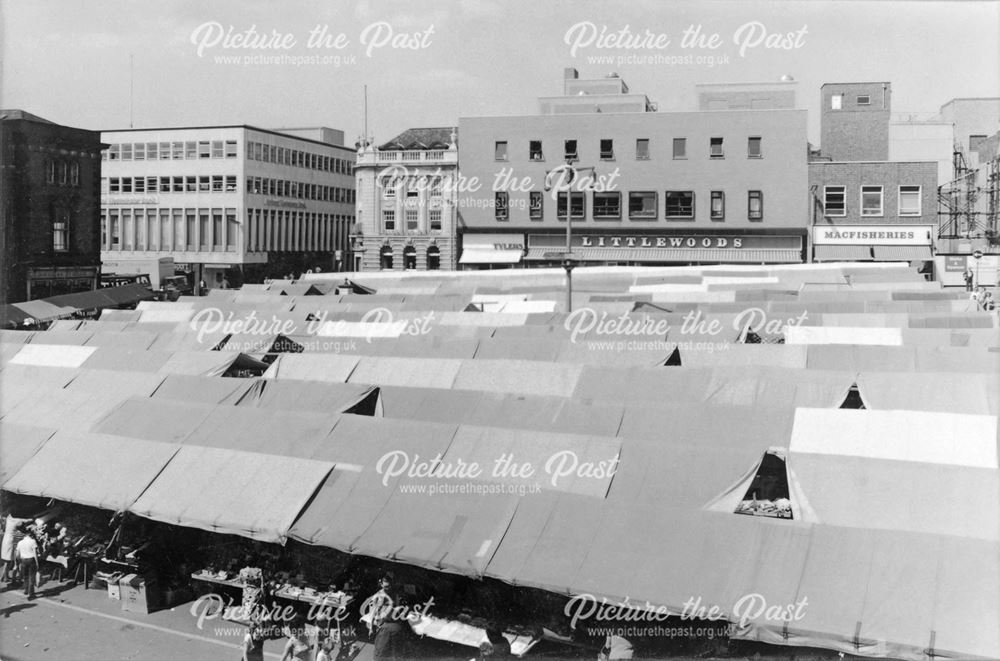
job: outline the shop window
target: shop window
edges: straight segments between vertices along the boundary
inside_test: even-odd
[[[724,220],[725,216],[725,195],[723,191],[711,191],[711,207],[710,216],[711,220],[720,221]]]
[[[650,158],[649,143],[649,139],[636,139],[636,160],[647,160]]]
[[[585,219],[585,194],[582,192],[559,192],[557,199],[557,218],[561,220],[565,220],[567,216],[567,203],[569,206],[569,212],[572,219]]]
[[[578,160],[577,140],[566,140],[564,144],[565,146],[565,160],[569,162],[573,161]]]
[[[508,146],[506,141],[496,141],[495,144],[495,161],[508,161]]]
[[[825,186],[823,203],[825,216],[841,217],[846,215],[846,186]]]
[[[785,458],[777,451],[769,450],[763,456],[757,470],[735,512],[741,514],[786,519],[793,519],[790,499]]]
[[[710,157],[714,159],[720,159],[724,158],[723,139],[722,137],[712,137],[710,140]]]
[[[861,186],[861,216],[883,216],[883,190],[882,186]]]
[[[693,219],[695,214],[695,197],[693,191],[666,191],[665,196],[665,219]]]
[[[898,202],[898,214],[901,216],[921,216],[921,186],[917,185],[899,185]]]
[[[748,137],[748,158],[762,158],[762,137]]]
[[[748,220],[753,221],[761,221],[763,218],[763,208],[762,191],[756,190],[748,191]]]
[[[653,191],[629,191],[629,218],[635,220],[655,220],[657,212],[657,194]]]
[[[506,192],[497,192],[495,195],[495,219],[499,221],[506,221],[509,217],[509,194]]]
[[[594,219],[610,219],[617,220],[621,218],[621,192],[593,192],[593,215]]]
[[[533,140],[529,142],[529,156],[530,160],[537,161],[543,161],[542,141]]]
[[[614,154],[613,139],[600,139],[600,160],[614,160]]]
[[[533,191],[529,193],[529,218],[532,220],[543,220],[543,195],[541,192]]]

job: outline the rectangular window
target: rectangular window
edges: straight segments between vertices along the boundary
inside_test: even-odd
[[[160,160],[169,160],[171,157],[171,143],[167,142],[160,142],[159,145],[159,156]]]
[[[186,192],[197,192],[197,177],[193,176],[185,176],[185,188]]]
[[[649,139],[636,139],[636,160],[647,160],[650,158],[649,145]]]
[[[748,137],[748,158],[762,158],[762,152],[761,137]]]
[[[694,199],[694,191],[666,191],[665,196],[665,219],[693,219],[695,214]]]
[[[593,219],[612,219],[617,220],[621,218],[621,192],[593,192]]]
[[[64,252],[68,251],[68,224],[65,218],[60,218],[53,223],[53,250],[56,252]]]
[[[831,110],[840,110],[842,106],[842,102],[843,94],[835,94],[831,96]]]
[[[418,209],[406,209],[404,213],[406,224],[406,229],[409,231],[414,231],[418,230]]]
[[[987,139],[987,135],[969,135],[969,151],[976,151],[980,147],[981,143]]]
[[[211,146],[211,158],[224,158],[224,141],[212,141]]]
[[[506,192],[497,192],[495,195],[495,219],[499,221],[506,221],[509,217],[509,194]]]
[[[870,105],[870,95],[858,95],[857,100],[857,105]]]
[[[396,186],[395,182],[387,181],[383,181],[383,198],[387,200],[395,199],[396,195]]]
[[[565,146],[565,159],[568,161],[578,160],[577,140],[566,140],[564,144]]]
[[[121,225],[120,223],[119,212],[115,210],[110,210],[111,234],[111,241],[112,249],[116,250],[120,249]]]
[[[921,186],[917,185],[899,185],[898,212],[900,216],[921,216]]]
[[[543,160],[542,141],[529,141],[529,156],[530,160],[539,161]]]
[[[112,144],[108,152],[108,160],[120,160],[121,150],[121,144]]]
[[[79,186],[79,163],[72,163],[70,167],[70,181],[71,185],[75,186]]]
[[[66,185],[68,180],[68,164],[65,162],[59,162],[59,185]]]
[[[132,160],[133,156],[132,151],[132,143],[122,143],[122,160]]]
[[[533,191],[529,193],[529,218],[532,220],[541,220],[543,217],[543,192]]]
[[[138,161],[146,159],[145,147],[145,143],[136,143],[134,146],[134,160]]]
[[[383,210],[382,214],[383,224],[385,231],[395,231],[395,210]]]
[[[147,143],[146,147],[147,157],[148,160],[159,160],[158,143],[153,143]]]
[[[824,216],[830,216],[841,217],[846,215],[846,186],[824,186]]]
[[[146,190],[145,185],[145,177],[136,177],[134,181],[134,193],[145,193]]]
[[[226,239],[226,251],[235,251],[237,246],[237,242],[239,235],[239,226],[235,209],[226,209],[225,213],[226,219],[227,234]]]
[[[207,176],[198,176],[198,192],[210,192],[211,188],[211,182],[210,177],[206,175]]]
[[[657,212],[657,193],[654,191],[629,191],[629,218],[637,220],[655,220]]]
[[[116,193],[120,192],[120,179],[116,177],[111,177],[109,180],[109,193]]]
[[[172,142],[172,156],[173,160],[183,160],[185,152],[184,143],[180,142]]]
[[[158,178],[154,176],[146,177],[146,191],[149,193],[156,193],[158,190]]]
[[[223,217],[220,209],[212,209],[212,225],[213,229],[212,242],[213,250],[217,250],[221,249],[223,228]]]
[[[756,190],[748,191],[748,220],[753,221],[761,221],[763,217],[762,198],[762,191]]]
[[[46,161],[46,179],[47,183],[51,184],[55,184],[56,170],[56,165],[54,161]]]
[[[185,146],[185,159],[190,159],[188,160],[196,159],[198,154],[198,143],[193,141],[184,142]]]
[[[600,139],[600,160],[613,160],[614,156],[613,139]]]
[[[162,193],[169,193],[171,190],[171,181],[170,177],[159,177],[159,186],[158,190]]]
[[[185,230],[181,236],[186,240],[187,250],[189,251],[193,251],[197,249],[196,242],[196,235],[197,217],[194,210],[186,210],[185,220],[186,224]]]
[[[673,138],[673,159],[682,159],[686,158],[686,138]]]
[[[430,231],[442,231],[442,211],[439,209],[432,209],[428,211],[429,217]]]
[[[582,192],[571,192],[569,200],[571,219],[585,219],[585,194]],[[557,218],[561,220],[565,220],[567,215],[567,192],[562,192],[558,194],[557,203]]]
[[[172,191],[176,193],[184,191],[184,178],[180,176],[173,176],[172,179]]]
[[[223,192],[224,181],[224,177],[221,175],[213,175],[211,179],[211,188],[212,192]]]
[[[883,190],[882,186],[861,186],[861,216],[883,216]]]
[[[495,161],[508,161],[507,143],[506,141],[496,141],[495,144]]]
[[[212,147],[210,141],[198,141],[198,157],[201,159],[207,159],[212,157]]]
[[[711,191],[711,199],[710,216],[711,220],[720,221],[725,219],[725,195],[723,191]]]
[[[226,192],[236,192],[237,188],[237,177],[234,175],[227,175],[225,178],[225,188]]]
[[[723,137],[712,137],[710,140],[710,157],[716,159],[724,158],[723,141]]]
[[[121,193],[132,193],[132,177],[123,177],[121,180]]]

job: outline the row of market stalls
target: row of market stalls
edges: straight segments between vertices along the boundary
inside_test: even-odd
[[[291,293],[280,283],[169,304],[147,303],[91,321],[62,323],[42,333],[4,333],[0,377],[0,479],[5,492],[127,513],[139,519],[277,546],[315,548],[528,591],[661,606],[678,617],[692,598],[725,614],[732,638],[904,659],[1000,657],[1000,492],[997,415],[1000,387],[998,319],[931,285],[906,267],[804,266],[739,270],[583,269],[575,310],[591,305],[640,333],[616,333],[597,322],[584,333],[562,306],[560,273],[541,271],[396,280],[376,277],[359,283],[374,294],[342,294],[343,282]],[[291,322],[293,327],[224,327],[201,313],[215,309],[225,318]],[[772,312],[782,323],[751,322],[741,307]],[[416,316],[430,312],[425,332],[404,332]],[[748,594],[780,610],[746,611]],[[529,313],[509,303],[545,303]]]

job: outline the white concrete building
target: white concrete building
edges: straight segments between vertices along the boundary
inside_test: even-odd
[[[195,283],[204,280],[208,287],[222,286],[225,272],[236,266],[250,282],[269,276],[283,277],[284,272],[269,273],[268,262],[273,268],[338,270],[347,263],[348,234],[354,219],[354,150],[343,145],[343,133],[329,128],[289,129],[289,133],[241,125],[233,126],[114,130],[101,132],[101,141],[110,145],[102,154],[102,261],[116,262],[169,256],[194,272]]]

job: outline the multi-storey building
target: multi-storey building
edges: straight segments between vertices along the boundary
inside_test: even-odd
[[[835,161],[885,161],[889,159],[889,123],[891,111],[891,84],[887,82],[862,82],[858,83],[827,83],[821,86],[821,147],[824,155]]]
[[[236,126],[111,130],[101,134],[108,147],[103,154],[101,235],[102,259],[119,263],[131,259],[169,256],[195,273],[195,282],[204,281],[209,287],[222,286],[227,277],[254,280],[312,269],[339,270],[347,263],[348,237],[354,214],[354,150],[343,145],[343,133],[329,128],[295,129],[284,132],[240,125]]]
[[[465,268],[558,264],[566,248],[566,220],[572,221],[572,253],[578,261],[595,264],[657,264],[774,263],[803,261],[808,222],[806,113],[797,109],[725,110],[710,112],[655,112],[653,104],[628,101],[619,112],[609,112],[608,89],[601,87],[600,106],[584,103],[588,95],[575,94],[578,112],[571,112],[569,99],[562,113],[525,116],[462,118],[460,165],[463,184],[459,194],[460,265]],[[621,97],[634,97],[621,80],[613,78]],[[552,99],[542,98],[542,109],[561,105]],[[566,188],[568,175],[577,178]]]
[[[101,140],[98,132],[62,126],[20,110],[0,110],[0,277],[0,305],[97,288],[100,272],[99,218],[100,214],[100,164]]]
[[[456,129],[452,128],[419,128],[408,130],[379,147],[365,145],[358,151],[355,169],[357,197],[357,220],[353,247],[353,270],[453,270],[455,266],[455,240],[458,154]]]
[[[817,161],[809,164],[809,182],[813,197],[813,260],[818,261],[927,261],[932,259],[932,248],[937,226],[937,164],[932,161],[910,162],[851,162]]]

